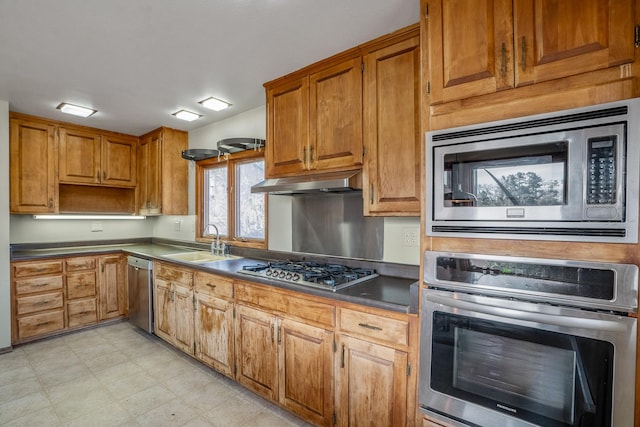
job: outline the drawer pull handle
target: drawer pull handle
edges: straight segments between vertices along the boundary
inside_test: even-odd
[[[206,286],[211,287],[213,289],[214,289],[218,286],[216,284],[206,283]]]
[[[383,329],[377,326],[371,325],[364,323],[359,323],[358,326],[369,329],[373,330],[382,331]]]
[[[503,42],[501,46],[501,60],[500,73],[502,77],[506,77],[506,44]]]

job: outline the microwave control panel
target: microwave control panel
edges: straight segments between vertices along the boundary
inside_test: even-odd
[[[616,190],[617,188],[617,174],[616,165],[617,139],[615,135],[610,136],[593,138],[588,139],[588,163],[587,168],[588,172],[587,177],[587,204],[592,205],[605,205],[616,204],[617,198]]]

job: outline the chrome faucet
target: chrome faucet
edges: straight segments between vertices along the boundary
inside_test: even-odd
[[[203,237],[212,235],[208,231],[209,227],[214,227],[216,234],[216,238],[211,243],[211,254],[216,255],[223,255],[225,251],[224,250],[224,244],[221,246],[220,242],[219,231],[216,225],[212,223],[210,223],[205,226]]]

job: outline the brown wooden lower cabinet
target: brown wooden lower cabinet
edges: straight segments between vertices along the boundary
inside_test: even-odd
[[[97,257],[80,257],[70,258],[65,260],[66,275],[66,317],[68,327],[77,327],[85,325],[94,324],[98,321],[98,309],[97,305],[98,297],[98,273],[97,271],[98,261]]]
[[[126,280],[126,257],[121,254],[116,254],[112,255],[104,255],[99,257],[99,320],[105,320],[120,317],[126,315],[128,310],[128,296]]]
[[[100,321],[127,316],[126,283],[126,258],[120,253],[97,256],[75,256],[53,259],[17,261],[11,263],[12,315],[12,345],[50,336],[54,334],[95,324]]]
[[[155,262],[154,267],[154,315],[156,335],[190,355],[194,354],[195,341],[194,336],[194,309],[195,303],[193,289],[193,271],[163,263]]]
[[[407,425],[407,369],[408,357],[406,352],[348,336],[338,336],[338,350],[340,354],[336,363],[336,401],[337,425],[344,426],[359,426],[370,425],[394,427]]]
[[[235,378],[234,323],[234,313],[235,305],[232,300],[233,296],[233,280],[201,272],[196,272],[194,276],[195,308],[194,322],[195,332],[195,357],[210,367],[231,378]]]
[[[333,358],[333,332],[238,304],[236,315],[236,339],[237,381],[257,393],[281,405],[316,425],[333,425],[333,376],[332,372]]]

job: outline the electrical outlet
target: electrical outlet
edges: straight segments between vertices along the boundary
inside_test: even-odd
[[[175,221],[175,223],[174,227],[175,231],[179,232],[181,228],[181,221],[177,220],[179,221]]]
[[[415,228],[404,228],[402,231],[402,246],[415,247],[419,246],[419,229]]]
[[[94,222],[93,224],[92,222],[91,231],[94,232],[101,232],[103,231],[103,227],[102,222]]]

